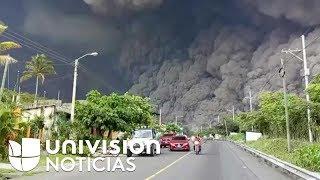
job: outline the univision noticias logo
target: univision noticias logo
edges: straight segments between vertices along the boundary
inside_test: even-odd
[[[9,160],[13,168],[14,168],[19,171],[26,172],[31,170],[35,168],[38,164],[40,160],[40,141],[39,139],[29,138],[22,138],[21,146],[18,142],[13,141],[9,141]]]

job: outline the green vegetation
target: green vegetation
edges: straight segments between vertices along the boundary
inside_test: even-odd
[[[131,132],[136,128],[142,126],[147,126],[151,125],[152,121],[152,114],[153,110],[151,105],[148,99],[126,93],[123,95],[121,95],[114,93],[110,95],[104,95],[94,90],[95,91],[90,91],[87,95],[86,103],[76,103],[76,127],[90,129],[91,133],[95,136],[103,136],[105,132],[108,132],[108,138],[111,138],[112,131],[116,131]]]
[[[247,142],[246,145],[265,153],[273,156],[296,165],[307,169],[313,171],[320,171],[320,144],[311,144],[305,141],[297,140],[292,140],[292,151],[289,153],[287,149],[286,139],[282,138],[278,138],[272,139],[264,138],[266,139],[261,139],[257,141],[255,141]]]
[[[0,170],[0,180],[7,180],[7,177],[6,179],[5,174],[15,173],[16,171],[15,170],[1,169]]]
[[[14,140],[17,136],[18,131],[19,133],[19,129],[17,129],[17,125],[18,125],[10,106],[5,106],[7,105],[0,104],[0,159],[7,159],[7,147],[9,140]]]
[[[312,145],[305,146],[297,150],[296,154],[297,158],[296,162],[298,166],[305,167],[311,170],[320,172],[320,144],[314,144]]]
[[[46,76],[50,75],[55,74],[53,63],[46,55],[42,54],[41,55],[37,54],[37,55],[31,57],[31,60],[26,63],[25,70],[21,78],[21,81],[24,81],[34,77],[36,78],[36,84],[35,99],[37,99],[38,90],[39,80],[40,79],[43,84],[44,81]]]
[[[165,124],[165,132],[168,133],[168,132],[181,133],[183,129],[182,128],[181,126],[174,123],[169,123]]]
[[[291,137],[291,152],[288,152],[287,148],[286,131],[286,126],[284,109],[283,92],[265,92],[260,95],[258,108],[252,112],[243,112],[236,115],[235,122],[231,122],[230,116],[227,120],[228,128],[230,127],[229,122],[235,124],[239,127],[238,131],[229,131],[232,132],[241,132],[238,134],[229,136],[228,139],[238,142],[244,143],[244,132],[253,130],[257,132],[261,132],[267,138],[259,139],[261,140],[246,143],[248,146],[283,160],[313,171],[320,171],[320,90],[320,74],[312,80],[307,92],[310,93],[311,103],[307,103],[304,98],[292,93],[288,95],[289,125]],[[309,105],[310,108],[312,121],[311,126],[315,143],[309,143],[308,132],[307,109]]]
[[[227,138],[230,140],[235,141],[233,142],[243,143],[245,140],[245,134],[243,133],[236,133],[238,134],[233,134],[228,136]]]
[[[2,102],[6,104],[13,104],[13,96],[15,96],[15,98],[18,94],[19,93],[11,90],[5,89],[4,88],[4,92],[2,98]],[[20,95],[19,104],[23,105],[28,104],[30,104],[34,102],[34,95],[33,95],[29,93],[24,92],[20,93]],[[42,99],[44,98],[39,98]]]
[[[270,93],[272,92],[268,92],[260,94],[259,105],[259,109],[253,112],[247,112],[241,113],[235,117],[239,127],[240,132],[249,131],[253,128],[255,131],[260,132],[267,136],[276,138],[281,137],[286,137],[286,126],[284,112],[283,93],[279,92]],[[291,136],[295,139],[308,139],[307,126],[307,119],[306,110],[307,106],[303,99],[293,94],[289,94],[288,97],[290,124]]]

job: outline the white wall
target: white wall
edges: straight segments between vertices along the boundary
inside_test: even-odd
[[[22,112],[22,121],[29,121],[34,119],[35,117],[43,115],[44,117],[45,130],[46,129],[50,130],[50,129],[53,124],[56,117],[56,107],[54,106],[46,106],[44,107],[39,107],[27,109],[23,109]],[[46,136],[48,136],[50,132],[51,131],[45,131]]]

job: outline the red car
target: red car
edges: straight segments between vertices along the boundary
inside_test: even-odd
[[[166,134],[163,134],[163,136],[161,136],[160,140],[160,144],[161,148],[164,147],[171,145],[170,144],[170,142],[173,136],[175,136],[175,134],[173,133],[168,134],[170,133]]]
[[[190,151],[190,147],[189,142],[186,136],[182,135],[178,135],[180,136],[174,136],[170,142],[170,146],[169,146],[171,151],[179,150]]]

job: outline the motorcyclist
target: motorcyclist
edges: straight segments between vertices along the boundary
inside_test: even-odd
[[[194,140],[193,144],[196,140],[197,141],[200,143],[199,146],[199,150],[201,153],[201,149],[202,139],[200,135],[201,134],[197,134],[197,135],[194,139]],[[195,151],[195,145],[193,145],[194,149]]]

